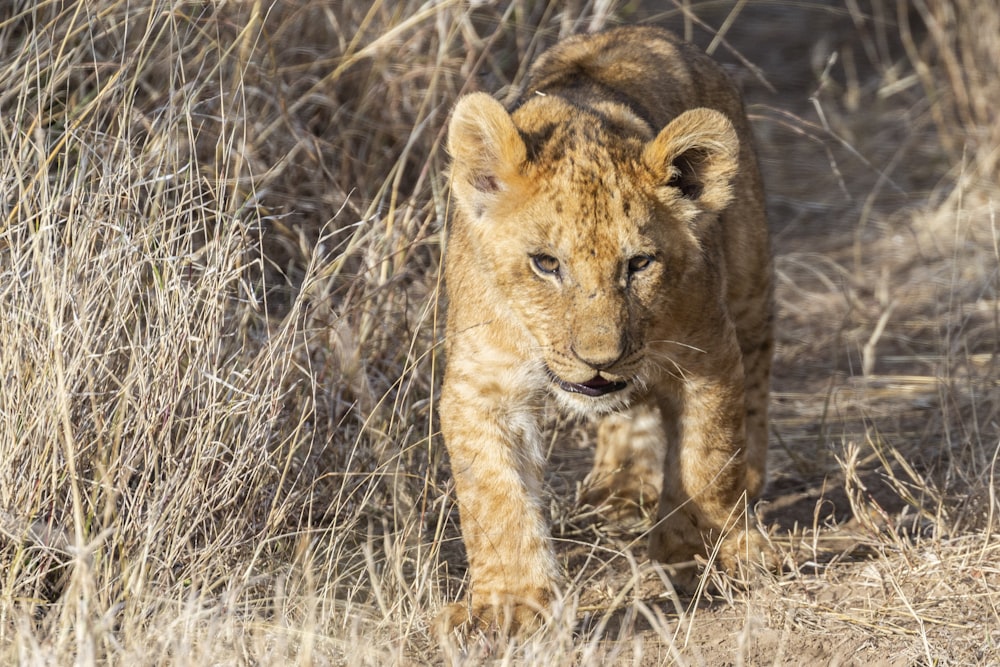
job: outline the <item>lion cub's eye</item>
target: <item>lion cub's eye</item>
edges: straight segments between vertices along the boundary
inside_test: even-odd
[[[532,264],[539,273],[557,276],[559,272],[560,264],[558,259],[549,255],[541,254],[531,255]]]
[[[652,257],[641,255],[633,257],[628,260],[628,266],[627,266],[629,275],[631,275],[642,271],[648,268],[652,262]]]

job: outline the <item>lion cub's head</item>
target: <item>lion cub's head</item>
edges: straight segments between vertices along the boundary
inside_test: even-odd
[[[450,238],[450,260],[464,265],[465,288],[480,292],[467,298],[491,299],[493,316],[509,318],[525,339],[508,343],[545,369],[546,381],[564,404],[583,412],[605,411],[621,406],[633,388],[650,383],[658,373],[683,373],[671,363],[692,311],[704,297],[718,302],[720,285],[712,284],[709,246],[720,211],[731,201],[731,180],[738,165],[739,143],[730,121],[719,112],[703,109],[688,110],[661,129],[652,129],[624,107],[610,103],[583,109],[558,98],[537,95],[511,114],[489,95],[478,93],[461,98],[454,111],[448,134],[454,200],[458,210]]]

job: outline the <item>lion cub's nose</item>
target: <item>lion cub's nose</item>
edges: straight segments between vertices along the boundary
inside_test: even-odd
[[[597,371],[607,370],[620,360],[624,353],[624,344],[620,337],[611,336],[606,338],[596,338],[592,340],[578,341],[571,346],[571,351],[581,361]]]

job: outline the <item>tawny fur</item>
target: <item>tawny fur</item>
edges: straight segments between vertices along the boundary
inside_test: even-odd
[[[560,586],[560,573],[549,538],[542,478],[544,460],[538,416],[547,394],[571,412],[604,416],[587,499],[638,507],[658,499],[658,522],[650,537],[650,556],[673,563],[690,561],[718,543],[720,564],[732,570],[742,559],[760,560],[763,546],[752,526],[747,530],[746,501],[759,493],[765,480],[769,372],[772,353],[772,286],[763,192],[741,96],[720,68],[704,55],[665,31],[652,28],[623,28],[603,33],[569,38],[544,54],[529,71],[524,89],[506,108],[484,93],[469,94],[457,103],[448,132],[454,212],[446,244],[447,364],[440,407],[442,428],[454,476],[471,578],[469,601],[447,608],[441,618],[444,630],[468,621],[516,630],[535,626]]]

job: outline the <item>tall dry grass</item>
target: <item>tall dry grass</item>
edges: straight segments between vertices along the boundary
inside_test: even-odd
[[[0,479],[0,572],[0,655],[3,662],[39,663],[388,662],[428,647],[426,618],[441,602],[437,527],[449,511],[437,471],[440,456],[432,447],[439,242],[447,202],[441,176],[440,132],[451,103],[478,70],[503,81],[555,36],[600,19],[592,10],[561,11],[539,2],[470,9],[462,3],[178,3],[169,1],[69,3],[51,1],[8,4],[0,17],[0,125],[2,201],[0,211]]]
[[[500,91],[558,36],[642,15],[631,3],[17,1],[0,8],[0,663],[18,664],[389,664],[443,660],[428,625],[442,601],[460,595],[462,559],[448,477],[435,429],[435,382],[442,364],[437,337],[443,305],[437,302],[442,229],[448,210],[441,131],[454,98],[472,88]],[[908,284],[928,284],[906,322],[924,319],[933,340],[916,352],[939,356],[935,430],[950,453],[939,469],[899,467],[899,445],[870,430],[872,449],[844,458],[840,468],[860,517],[872,515],[861,462],[880,452],[949,572],[975,560],[980,582],[995,576],[996,266],[994,205],[1000,141],[991,110],[999,107],[1000,14],[986,2],[876,3],[907,54],[878,75],[890,99],[896,87],[921,101],[934,142],[929,152],[949,169],[936,192],[950,193],[912,219],[918,242],[894,253],[894,267]],[[701,656],[696,638],[699,608],[664,593],[663,572],[638,562],[629,547],[593,541],[584,521],[567,509],[569,490],[553,505],[562,544],[588,547],[586,564],[545,636],[523,645],[470,644],[448,658],[474,663],[487,657],[521,662],[606,663],[655,657],[684,664]],[[807,606],[806,595],[852,570],[831,570],[830,579],[800,576],[773,582],[762,601],[821,624],[851,613],[859,625],[887,616],[883,606],[863,609]],[[873,525],[872,547],[888,554],[876,563],[902,591],[916,571],[899,565],[923,548]],[[907,331],[858,323],[857,337],[905,344]],[[581,593],[610,586],[609,602],[584,602]],[[923,635],[928,657],[945,644],[933,633]],[[866,22],[873,14],[846,2],[843,11]],[[698,9],[698,2],[670,5],[671,15]],[[974,609],[994,609],[996,601],[982,592]],[[908,603],[920,613],[938,592]],[[736,605],[744,594],[719,583]]]

